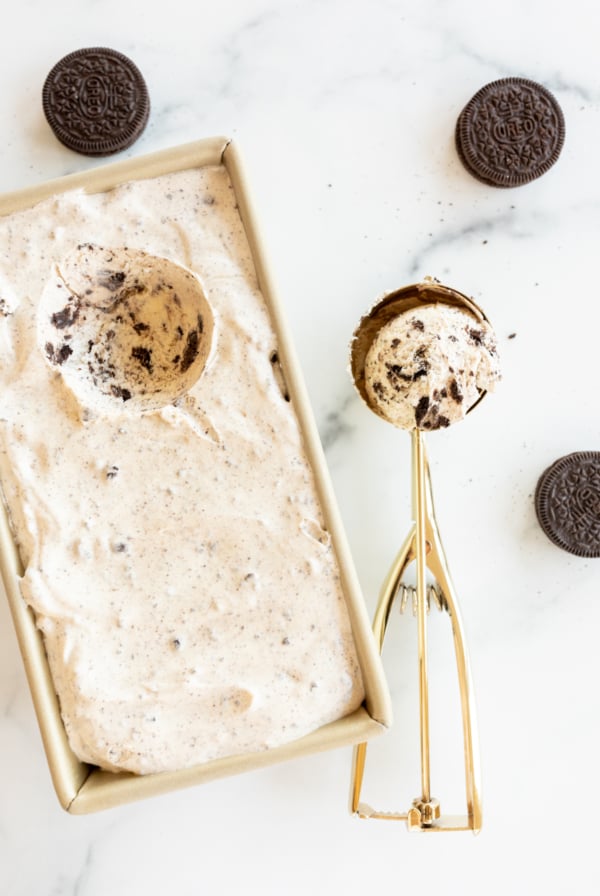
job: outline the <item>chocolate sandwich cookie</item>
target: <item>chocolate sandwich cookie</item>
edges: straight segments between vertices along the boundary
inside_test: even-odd
[[[476,178],[489,185],[500,187],[514,187],[528,183],[544,174],[557,161],[564,142],[565,128],[563,113],[554,96],[543,86],[527,79],[512,77],[492,82],[481,88],[463,109],[457,121],[455,135],[457,152],[466,169]]]
[[[539,522],[544,532],[553,543],[571,553],[584,557],[600,557],[600,452],[587,452],[570,453],[556,461],[540,476],[535,493],[535,508]]]
[[[145,81],[139,70],[131,60],[115,50],[104,48],[84,48],[68,54],[55,65],[47,76],[42,93],[43,110],[53,132],[62,143],[74,151],[91,156],[103,156],[118,152],[131,146],[144,130],[149,117],[150,103]]]

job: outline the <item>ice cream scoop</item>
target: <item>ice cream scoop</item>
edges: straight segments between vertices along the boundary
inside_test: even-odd
[[[488,321],[471,299],[432,281],[387,294],[361,321],[354,336],[352,347],[352,371],[358,390],[371,409],[385,420],[400,428],[430,430],[446,427],[462,419],[486,391],[493,389],[500,378],[500,370],[495,335]]]
[[[156,410],[177,400],[198,380],[209,357],[213,328],[213,315],[199,278],[192,272],[168,259],[126,247],[108,248],[84,243],[69,253],[54,269],[42,296],[38,321],[38,340],[48,362],[60,370],[65,382],[85,408],[106,412],[123,411],[139,412]]]
[[[386,295],[361,319],[351,342],[351,371],[357,390],[372,411],[394,425],[410,431],[412,443],[412,526],[385,580],[372,627],[381,651],[392,606],[403,587],[403,576],[408,566],[415,560],[418,645],[421,794],[406,812],[379,812],[360,800],[367,749],[366,742],[355,747],[352,788],[352,810],[361,818],[405,819],[410,830],[480,830],[482,818],[472,685],[460,614],[434,513],[432,492],[423,431],[441,428],[463,418],[497,382],[500,375],[494,334],[484,314],[470,298],[431,279]],[[443,816],[438,800],[431,794],[427,628],[427,571],[434,577],[439,601],[451,619],[461,701],[467,814],[462,816]]]

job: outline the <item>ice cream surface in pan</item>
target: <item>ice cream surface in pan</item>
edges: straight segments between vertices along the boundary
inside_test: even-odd
[[[4,497],[25,571],[20,590],[37,615],[71,747],[80,759],[107,769],[149,773],[188,767],[221,757],[262,750],[292,741],[357,709],[365,695],[338,567],[295,412],[272,369],[278,348],[270,313],[259,287],[231,184],[224,167],[210,166],[127,183],[105,193],[67,192],[0,220],[0,473]]]

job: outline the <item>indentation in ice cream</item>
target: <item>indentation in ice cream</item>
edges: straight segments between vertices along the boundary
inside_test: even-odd
[[[153,410],[170,404],[186,392],[200,376],[207,361],[212,341],[213,315],[198,277],[173,261],[130,248],[106,248],[84,243],[56,264],[41,298],[39,313],[40,344],[49,363],[56,367],[84,407],[100,407],[106,412],[126,409],[133,412]]]
[[[441,303],[430,303],[398,315],[380,329],[372,343],[365,360],[365,386],[370,402],[386,420],[403,429],[436,430],[461,420],[484,391],[492,390],[500,377],[500,372],[495,335],[490,325],[457,307]]]

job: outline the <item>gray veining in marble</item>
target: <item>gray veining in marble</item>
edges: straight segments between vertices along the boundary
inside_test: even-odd
[[[229,0],[219,5],[175,0],[140,4],[103,0],[22,0],[5,20],[0,58],[0,190],[7,191],[97,165],[62,148],[47,130],[39,100],[43,77],[60,56],[80,46],[109,44],[133,57],[147,78],[153,106],[148,129],[124,158],[219,133],[235,136],[243,151],[281,295],[291,325],[366,603],[371,613],[381,581],[410,521],[407,439],[368,413],[354,393],[346,371],[348,341],[359,318],[382,293],[430,273],[476,298],[498,330],[505,380],[469,419],[428,440],[438,516],[469,639],[480,720],[484,779],[484,828],[480,837],[408,835],[402,826],[358,821],[347,816],[350,752],[342,749],[82,819],[63,814],[53,793],[8,609],[0,606],[0,895],[11,896],[138,896],[217,894],[346,894],[423,888],[458,896],[563,896],[599,890],[594,810],[600,798],[598,656],[600,562],[571,557],[550,544],[538,527],[531,501],[538,475],[562,453],[600,447],[597,388],[600,317],[595,271],[598,248],[600,96],[597,59],[600,7],[590,0],[559,6],[536,0],[479,5],[462,0],[310,0]],[[452,139],[456,117],[473,93],[488,80],[518,74],[541,81],[555,93],[565,112],[567,135],[562,157],[543,178],[519,190],[497,191],[472,180],[457,159]],[[410,618],[394,617],[385,659],[395,704],[395,728],[374,744],[370,784],[375,800],[407,803],[417,788],[414,641]],[[434,637],[435,785],[450,805],[461,800],[447,620],[439,616]]]

